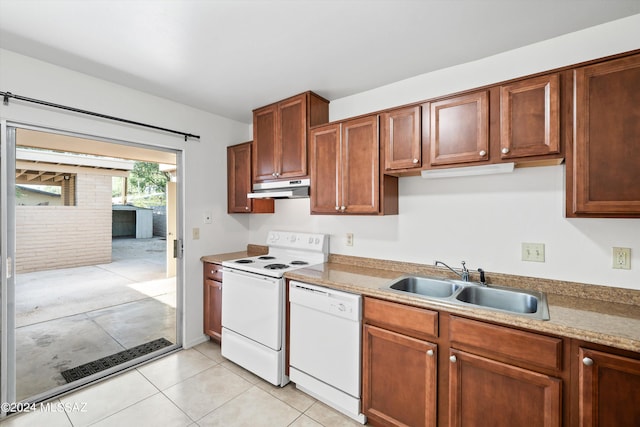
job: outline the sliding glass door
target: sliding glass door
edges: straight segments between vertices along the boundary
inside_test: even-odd
[[[39,401],[180,347],[181,261],[167,256],[167,248],[175,235],[168,235],[167,230],[182,229],[167,221],[181,222],[180,193],[166,190],[180,180],[181,151],[172,150],[24,126],[6,126],[6,144],[2,151],[2,248],[3,266],[10,266],[12,271],[3,269],[2,296],[2,402]]]

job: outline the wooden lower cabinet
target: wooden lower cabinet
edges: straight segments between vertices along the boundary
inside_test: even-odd
[[[373,426],[506,427],[640,427],[640,353],[488,322],[365,296],[363,307],[363,333],[362,398],[363,412]]]
[[[365,325],[363,344],[363,411],[372,425],[412,426],[436,426],[437,360],[437,345],[370,325]]]
[[[578,372],[579,392],[579,427],[603,427],[607,426],[626,427],[635,427],[640,426],[640,360],[620,356],[606,352],[592,350],[581,346],[579,350],[579,367]]]
[[[222,325],[221,325],[222,291],[222,269],[221,265],[204,262],[204,281],[203,296],[204,304],[203,308],[204,316],[204,323],[203,328],[205,334],[218,341],[221,340]]]
[[[501,426],[554,427],[562,425],[562,380],[532,371],[461,351],[451,349],[450,353],[449,386],[449,426]]]

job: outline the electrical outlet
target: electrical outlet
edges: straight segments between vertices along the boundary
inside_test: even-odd
[[[198,240],[200,237],[200,232],[199,228],[196,227],[192,229],[192,236],[193,240]]]
[[[632,249],[628,248],[612,247],[613,259],[613,269],[630,269],[631,250]]]
[[[544,243],[522,243],[522,260],[524,261],[541,262],[545,262],[545,247]]]
[[[209,211],[205,211],[203,215],[203,222],[206,224],[211,224],[212,222],[212,213]]]
[[[347,233],[346,236],[346,246],[353,246],[353,237],[354,239],[353,233]]]

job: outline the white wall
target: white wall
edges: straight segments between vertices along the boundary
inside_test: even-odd
[[[188,346],[203,338],[202,329],[202,266],[199,259],[203,255],[243,249],[247,243],[249,219],[245,216],[230,216],[226,214],[226,146],[251,139],[250,126],[92,77],[5,50],[0,50],[0,90],[124,118],[197,134],[202,139],[186,141],[181,137],[37,106],[14,100],[7,106],[0,104],[0,119],[82,133],[89,135],[155,145],[181,150],[184,154],[184,182],[178,185],[184,195],[185,216],[184,220],[185,254],[183,278],[185,285],[184,299],[185,309],[184,344]],[[203,224],[203,211],[213,211],[213,224]],[[200,227],[200,240],[191,240],[192,227]]]
[[[432,264],[435,258],[456,266],[463,258],[471,268],[481,267],[488,271],[630,288],[640,289],[640,219],[568,219],[564,217],[564,165],[519,169],[510,175],[503,175],[427,180],[418,177],[400,178],[399,215],[384,217],[309,215],[309,199],[276,201],[276,215],[251,217],[250,242],[265,242],[267,230],[276,229],[331,233],[331,252],[352,255]],[[640,48],[640,14],[630,17],[466,64],[426,74],[335,101],[330,104],[330,120],[337,120],[386,108],[401,105],[605,56]],[[521,242],[546,243],[546,263],[522,262],[521,258]],[[612,270],[612,246],[632,248],[631,270]],[[345,246],[346,232],[354,232],[354,247]]]

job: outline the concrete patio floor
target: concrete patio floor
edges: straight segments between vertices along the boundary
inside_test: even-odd
[[[113,240],[112,263],[100,265],[18,274],[16,278],[16,366],[17,399],[22,399],[42,393],[66,382],[60,373],[65,370],[159,338],[165,338],[175,343],[175,309],[176,305],[175,278],[166,278],[165,241],[159,238],[145,239],[118,238]]]

